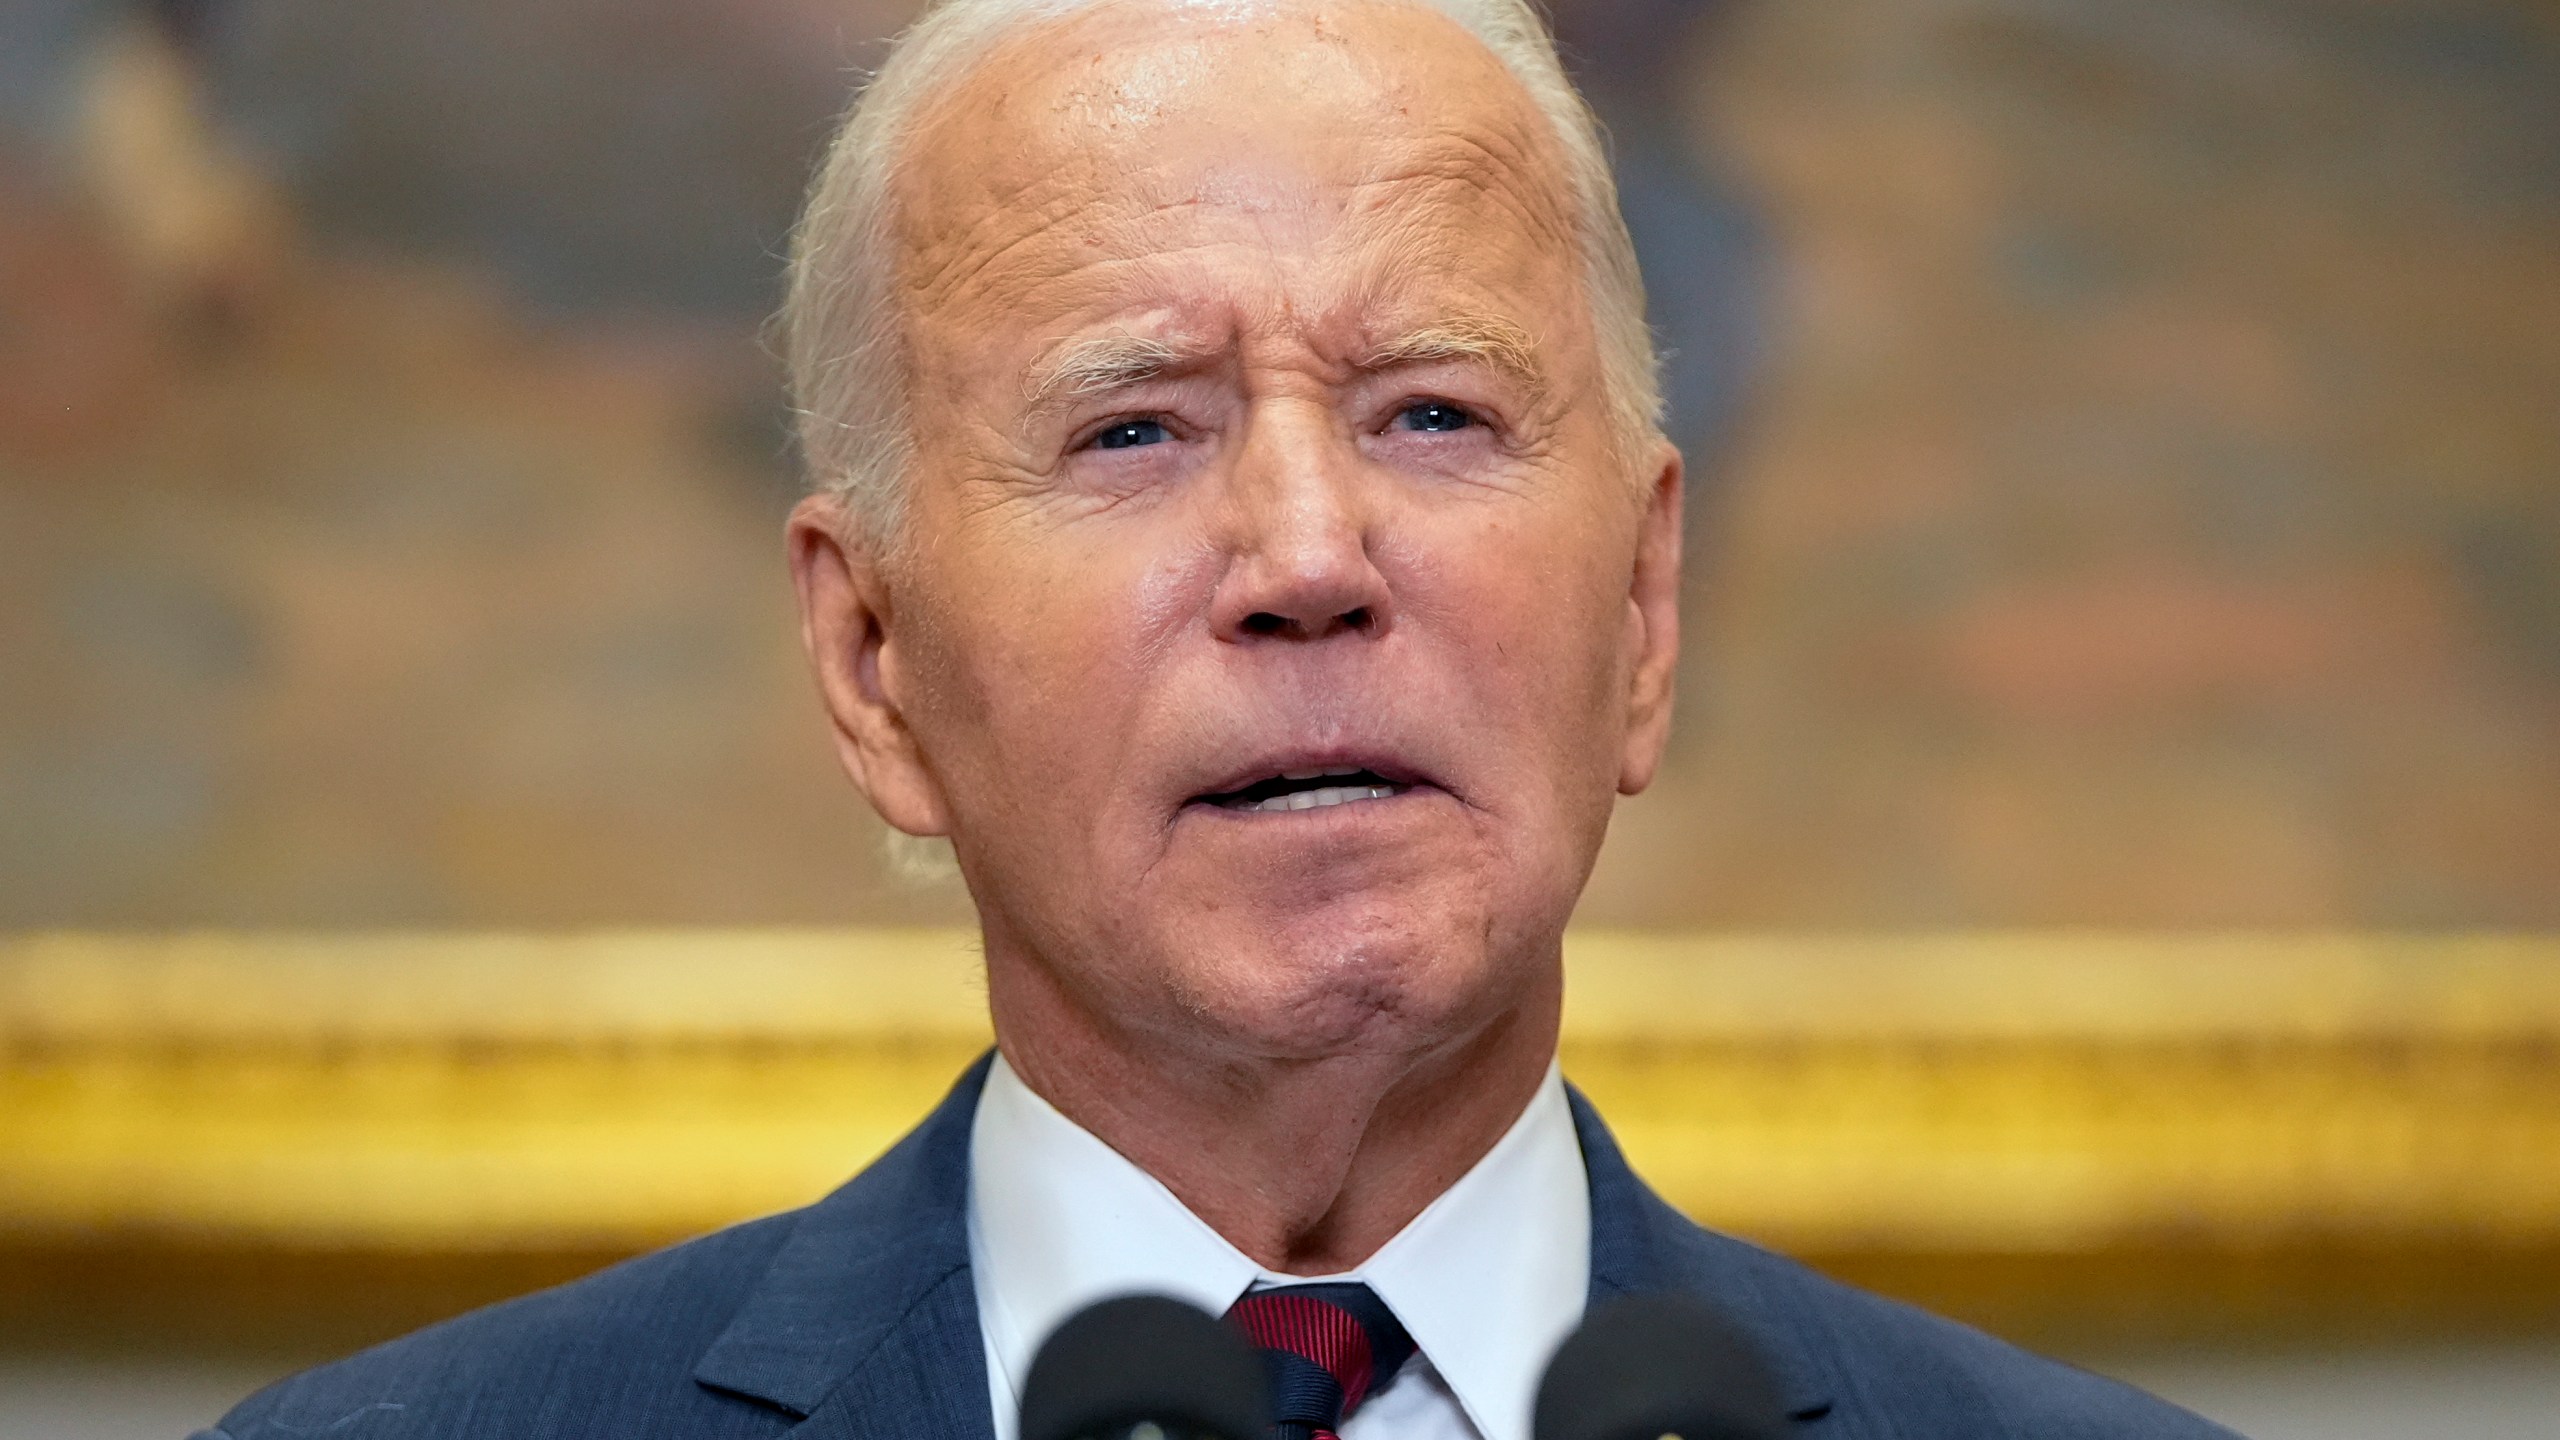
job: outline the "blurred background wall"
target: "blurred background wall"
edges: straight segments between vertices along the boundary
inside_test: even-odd
[[[2030,926],[2560,929],[2560,9],[2526,0],[1554,0],[1556,20],[1612,132],[1694,476],[1689,637],[1676,755],[1656,790],[1625,807],[1582,914],[1597,925],[1802,930]],[[874,823],[835,772],[796,652],[777,526],[796,486],[763,325],[801,179],[860,68],[913,9],[906,0],[0,0],[0,930],[965,921],[965,898],[891,873]],[[2405,1362],[2471,1396],[2554,1393],[2550,1348]],[[39,1365],[0,1375],[28,1403],[85,1411],[98,1395]]]
[[[1849,0],[1820,4],[1576,0],[1558,14],[1613,124],[1697,479],[1692,625],[1678,753],[1659,789],[1628,808],[1586,913],[1638,924],[2549,925],[2560,917],[2560,42],[2550,6],[2494,0]],[[796,485],[760,327],[803,171],[896,0],[443,0],[439,3],[9,1],[0,234],[0,925],[442,924],[959,918],[958,898],[902,889],[826,754],[794,650],[775,524]]]

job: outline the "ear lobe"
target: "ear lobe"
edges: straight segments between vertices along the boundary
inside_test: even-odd
[[[1621,794],[1635,795],[1651,784],[1666,748],[1671,718],[1679,637],[1684,499],[1683,462],[1677,449],[1664,440],[1657,451],[1641,517],[1628,600],[1628,703],[1618,786]]]
[[[910,835],[948,834],[947,805],[908,720],[901,698],[887,583],[869,548],[854,542],[840,502],[820,494],[799,502],[786,524],[786,552],[800,608],[802,640],[831,723],[839,763],[885,821]]]

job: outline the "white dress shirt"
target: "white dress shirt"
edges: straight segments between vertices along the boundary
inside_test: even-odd
[[[1252,1288],[1326,1280],[1365,1282],[1407,1328],[1419,1350],[1386,1389],[1370,1396],[1343,1428],[1343,1440],[1529,1440],[1534,1389],[1554,1348],[1580,1319],[1587,1297],[1591,1235],[1587,1176],[1559,1073],[1553,1068],[1518,1120],[1480,1161],[1365,1263],[1337,1277],[1288,1276],[1264,1270],[1194,1215],[1162,1184],[1033,1093],[999,1056],[990,1070],[973,1122],[968,1236],[998,1440],[1016,1440],[1020,1390],[1038,1346],[1058,1323],[1095,1300],[1139,1292],[1172,1295],[1217,1315]]]

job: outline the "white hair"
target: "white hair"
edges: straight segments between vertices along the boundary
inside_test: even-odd
[[[899,37],[832,140],[794,235],[787,296],[779,319],[801,444],[813,489],[837,496],[860,531],[876,543],[890,537],[901,514],[912,446],[896,290],[896,238],[890,199],[895,174],[928,100],[959,81],[1014,28],[1115,0],[940,0]],[[1528,0],[1403,0],[1442,12],[1477,38],[1522,85],[1559,140],[1573,207],[1611,434],[1629,461],[1660,428],[1658,358],[1644,320],[1643,288],[1597,120],[1566,77],[1550,35]],[[1116,0],[1122,3],[1185,4],[1199,0]]]

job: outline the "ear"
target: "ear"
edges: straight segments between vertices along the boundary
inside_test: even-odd
[[[1622,794],[1635,795],[1651,784],[1666,748],[1670,725],[1679,635],[1683,508],[1683,463],[1678,450],[1662,441],[1653,464],[1639,530],[1628,600],[1630,664],[1628,674],[1628,706],[1618,787]]]
[[[903,656],[896,639],[887,582],[872,547],[853,540],[854,530],[837,499],[820,494],[800,501],[787,521],[785,545],[801,613],[801,635],[831,721],[840,764],[887,824],[914,836],[948,833],[948,810],[942,790],[925,760],[901,700],[905,692]]]

